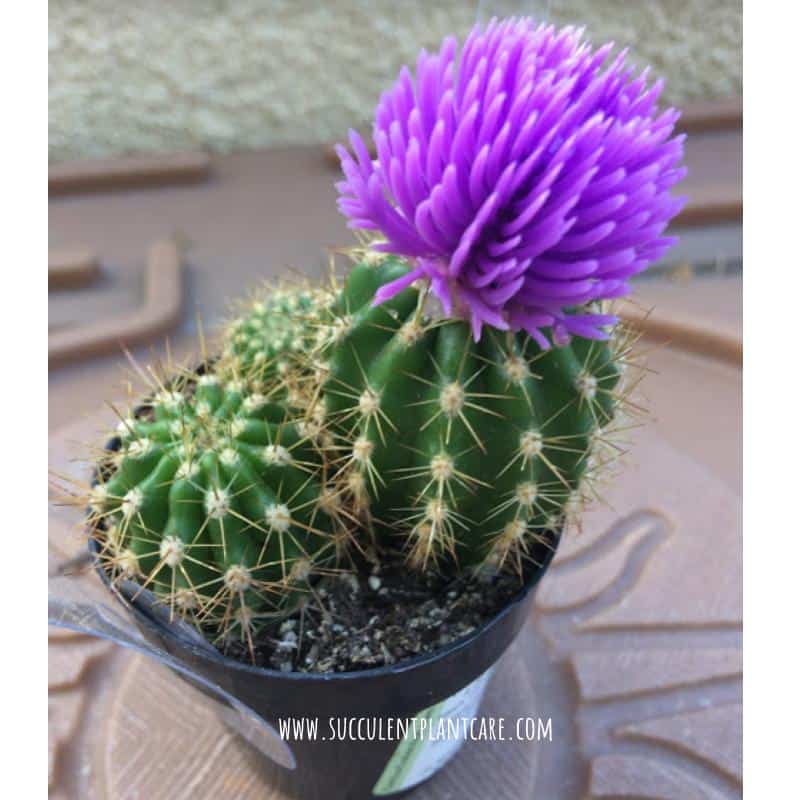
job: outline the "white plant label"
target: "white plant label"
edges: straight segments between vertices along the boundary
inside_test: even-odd
[[[452,758],[464,743],[464,720],[475,719],[487,684],[493,670],[492,667],[455,694],[444,700],[419,712],[416,717],[417,725],[411,726],[391,757],[373,790],[373,795],[380,796],[406,790],[426,780]]]

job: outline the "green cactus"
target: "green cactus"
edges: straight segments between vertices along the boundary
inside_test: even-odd
[[[225,330],[222,357],[216,371],[235,379],[246,379],[250,385],[270,391],[270,398],[288,402],[290,407],[301,407],[303,401],[298,393],[297,378],[306,376],[298,367],[299,363],[309,365],[307,354],[313,350],[324,333],[322,321],[327,315],[331,294],[323,286],[313,286],[307,282],[283,283],[277,287],[267,284],[239,309]]]
[[[445,563],[488,568],[510,567],[520,571],[533,546],[548,531],[559,531],[568,517],[576,516],[605,458],[600,452],[622,397],[619,378],[628,350],[614,343],[575,339],[570,345],[543,351],[528,335],[487,330],[476,344],[465,321],[438,319],[427,312],[425,290],[411,287],[379,307],[371,302],[378,287],[405,274],[408,267],[401,259],[386,257],[379,265],[362,262],[354,267],[328,319],[330,336],[315,358],[318,366],[327,361],[328,376],[320,392],[311,393],[323,404],[339,448],[337,480],[368,510],[375,530],[384,542],[403,542],[410,565],[422,569]]]
[[[176,613],[224,638],[237,634],[249,642],[259,620],[287,612],[301,600],[312,574],[323,572],[337,562],[342,537],[350,534],[339,512],[339,500],[333,487],[326,486],[324,466],[317,445],[287,418],[285,410],[236,379],[224,385],[215,373],[189,377],[157,392],[146,413],[124,419],[117,430],[121,445],[110,467],[90,494],[91,523],[97,528],[103,559],[113,576],[131,578],[150,590]]]

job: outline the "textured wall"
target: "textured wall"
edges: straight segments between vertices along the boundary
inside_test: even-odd
[[[330,0],[321,4],[304,0],[148,0],[51,0],[49,31],[50,90],[49,94],[50,158],[56,160],[134,152],[164,152],[198,146],[224,151],[337,138],[351,125],[369,118],[378,94],[404,62],[413,61],[420,46],[434,47],[446,32],[464,33],[476,20],[493,14],[526,13],[558,23],[581,23],[595,42],[609,40],[630,46],[635,62],[651,64],[668,78],[667,98],[671,101],[732,95],[741,92],[741,4],[735,0],[472,0]]]

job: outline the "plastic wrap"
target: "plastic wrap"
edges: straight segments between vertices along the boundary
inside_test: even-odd
[[[167,667],[201,690],[205,699],[222,719],[261,753],[284,768],[295,769],[296,761],[291,749],[280,737],[274,727],[253,709],[240,701],[233,693],[232,680],[226,679],[225,658],[193,628],[179,619],[170,619],[169,610],[157,602],[152,593],[130,582],[124,582],[110,591],[93,570],[89,553],[76,564],[75,560],[51,565],[48,583],[48,624],[108,640],[146,656]],[[152,637],[146,637],[136,620],[144,616],[151,617],[154,632],[160,626],[169,626],[169,632],[181,645],[183,657],[178,657],[155,644]],[[218,662],[220,669],[212,674],[205,665],[209,662]],[[130,601],[136,600],[135,609]]]

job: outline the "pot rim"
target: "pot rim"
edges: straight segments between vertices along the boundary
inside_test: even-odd
[[[492,628],[497,625],[528,597],[546,572],[554,556],[562,536],[561,531],[554,536],[553,546],[549,548],[541,564],[522,588],[508,601],[506,605],[489,620],[472,632],[431,652],[404,659],[398,663],[347,672],[315,673],[295,671],[286,672],[267,667],[258,666],[239,661],[216,651],[218,659],[208,653],[203,654],[210,660],[214,660],[225,669],[238,670],[247,674],[285,680],[295,683],[314,682],[320,683],[378,678],[410,671],[425,666],[468,647]],[[128,600],[127,605],[152,628],[185,646],[192,646],[187,642],[183,642],[169,626],[162,624],[144,611],[133,602]],[[106,585],[120,599],[120,592],[112,584],[111,579],[98,558],[99,545],[96,539],[89,537],[89,548],[95,568]]]

